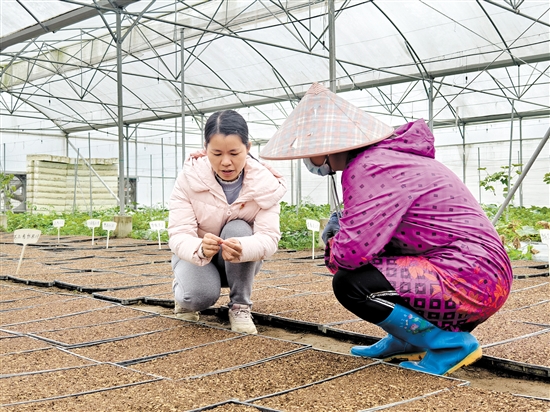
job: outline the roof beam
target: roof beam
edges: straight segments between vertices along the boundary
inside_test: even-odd
[[[111,3],[107,0],[101,0],[95,5],[91,5],[88,7],[82,7],[52,18],[6,36],[0,38],[0,52],[11,46],[40,36],[50,32],[55,32],[61,29],[83,21],[96,16],[107,9],[112,9]],[[120,0],[110,1],[120,8],[123,8],[140,0]]]

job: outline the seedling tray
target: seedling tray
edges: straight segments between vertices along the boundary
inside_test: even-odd
[[[51,343],[55,345],[70,348],[94,345],[143,335],[169,329],[170,327],[174,327],[180,322],[176,320],[156,315],[152,315],[126,320],[122,320],[94,325],[49,331],[43,331],[36,333],[29,333],[28,335]]]
[[[153,377],[112,364],[97,364],[95,365],[85,366],[11,377],[0,380],[0,401],[3,406],[13,405],[44,400],[57,399],[73,395],[80,395],[114,388],[130,384],[142,383],[155,380]]]
[[[253,335],[239,335],[232,338],[197,346],[137,363],[132,363],[131,368],[139,371],[174,380],[196,378],[246,367],[310,348],[311,346],[283,340]],[[224,356],[220,356],[223,352]]]
[[[308,384],[300,387],[259,398],[246,400],[254,404],[274,408],[284,408],[284,410],[298,410],[305,412],[315,412],[319,410],[341,410],[354,411],[394,404],[405,399],[413,399],[435,393],[442,390],[460,385],[467,385],[466,381],[418,372],[406,369],[387,363],[377,362],[324,380]]]

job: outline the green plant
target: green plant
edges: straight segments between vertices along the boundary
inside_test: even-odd
[[[543,182],[550,185],[550,172],[546,173],[543,177]]]
[[[308,203],[303,204],[298,208],[294,205],[290,205],[282,201],[281,206],[280,226],[282,235],[278,246],[282,249],[292,249],[301,250],[311,248],[311,233],[306,226],[306,219],[312,219],[318,221],[323,218],[328,218],[330,215],[330,205],[315,205]]]
[[[487,191],[491,192],[496,196],[496,189],[493,183],[499,183],[503,185],[502,193],[504,197],[506,197],[510,188],[512,185],[513,178],[521,174],[521,168],[522,164],[512,164],[512,171],[509,166],[500,166],[501,170],[497,172],[490,174],[487,172],[487,168],[483,167],[478,169],[478,170],[486,172],[487,176],[479,182],[480,187]]]
[[[532,242],[541,242],[539,229],[545,228],[550,220],[550,208],[533,206],[529,208],[521,207],[509,206],[507,210],[507,220],[503,222],[502,218],[497,222],[496,229],[500,237],[511,260],[519,260],[524,259],[531,260],[538,251],[533,247]],[[490,219],[495,215],[498,210],[497,205],[484,205],[483,208]],[[522,247],[523,242],[526,246]]]
[[[0,193],[2,197],[3,208],[1,212],[4,212],[11,209],[11,202],[17,189],[16,185],[11,185],[11,182],[14,177],[14,174],[8,174],[4,172],[0,172]]]
[[[522,207],[509,206],[506,221],[502,216],[497,224],[496,228],[511,259],[531,259],[536,252],[531,244],[541,240],[539,229],[548,227],[550,220],[550,208],[533,206],[528,208]],[[282,249],[306,250],[311,248],[311,233],[306,226],[306,219],[319,220],[330,216],[330,205],[315,205],[307,203],[298,207],[282,202],[280,219],[281,239],[278,247]],[[90,217],[88,212],[64,213],[56,212],[52,209],[41,213],[15,213],[7,210],[8,232],[23,228],[38,229],[45,235],[57,235],[57,228],[53,228],[52,221],[56,219],[65,219],[65,224],[60,230],[60,235],[91,236],[91,230],[86,226],[86,222]],[[158,241],[157,232],[150,229],[149,222],[159,220],[168,221],[169,210],[160,207],[138,207],[134,210],[129,208],[126,213],[132,216],[132,231],[128,237]],[[103,221],[112,221],[114,216],[120,214],[117,207],[101,211],[94,211],[92,218],[99,219]],[[498,211],[498,205],[483,205],[484,211],[491,220]],[[107,236],[106,232],[100,227],[95,230],[95,236]],[[160,232],[162,242],[168,242],[168,232],[165,230]],[[528,246],[521,247],[522,242]]]

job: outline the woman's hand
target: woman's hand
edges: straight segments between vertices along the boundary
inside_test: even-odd
[[[222,258],[227,261],[232,262],[239,262],[242,254],[242,245],[236,238],[230,238],[222,241]]]
[[[201,248],[203,253],[206,258],[210,258],[216,254],[220,249],[220,245],[224,242],[221,238],[210,233],[206,233],[203,238]]]
[[[321,236],[324,243],[327,245],[329,239],[333,237],[338,233],[340,229],[339,220],[341,216],[341,212],[333,212],[329,219],[329,220]]]

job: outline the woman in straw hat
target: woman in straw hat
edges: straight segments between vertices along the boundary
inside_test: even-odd
[[[176,316],[186,320],[198,320],[200,311],[212,305],[219,299],[221,286],[229,286],[229,318],[232,330],[252,334],[258,333],[251,317],[251,293],[254,276],[258,273],[263,259],[275,253],[280,237],[279,221],[280,207],[279,202],[286,192],[285,181],[279,173],[251,156],[247,122],[236,111],[228,110],[214,113],[208,119],[204,128],[205,150],[190,155],[177,179],[169,200],[169,245],[173,253],[172,264],[175,278],[173,284]]]
[[[512,279],[510,262],[496,231],[476,200],[456,175],[441,163],[435,160],[434,137],[423,120],[408,123],[395,130],[365,113],[318,84],[314,84],[259,155],[266,159],[290,159],[301,158],[312,173],[325,176],[342,170],[343,211],[332,215],[323,234],[326,245],[325,264],[333,274],[333,290],[340,303],[360,318],[380,326],[389,334],[373,345],[352,347],[351,354],[388,360],[399,359],[403,367],[441,375],[450,373],[479,359],[482,354],[479,342],[469,332],[496,312],[504,303],[509,293]]]

